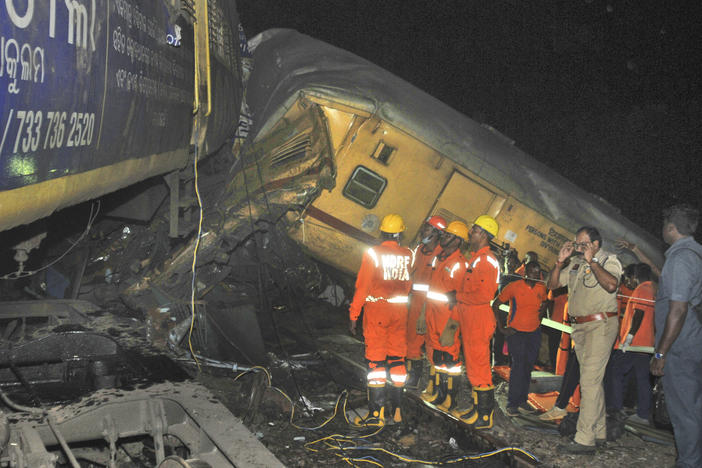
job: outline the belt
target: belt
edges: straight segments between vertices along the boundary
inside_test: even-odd
[[[580,324],[593,321],[604,320],[610,317],[614,317],[618,315],[618,312],[609,312],[605,313],[597,313],[584,316],[571,317],[575,323]]]

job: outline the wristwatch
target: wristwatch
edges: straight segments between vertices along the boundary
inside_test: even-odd
[[[591,263],[599,264],[599,262],[598,258],[594,257],[593,257],[591,261]]]
[[[662,359],[664,358],[664,354],[662,353],[657,352],[654,354],[654,358],[657,359]]]

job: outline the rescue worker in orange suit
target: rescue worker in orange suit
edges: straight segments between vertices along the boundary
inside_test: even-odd
[[[365,356],[368,363],[367,385],[368,389],[369,411],[367,415],[356,422],[360,424],[374,424],[381,425],[385,423],[385,413],[386,385],[388,373],[390,378],[389,401],[389,413],[395,422],[401,422],[401,412],[400,407],[402,391],[407,378],[405,363],[408,294],[411,286],[409,274],[412,251],[399,245],[400,233],[406,229],[402,218],[396,214],[390,214],[384,217],[380,227],[382,243],[367,250],[364,254],[356,282],[354,297],[350,306],[350,332],[356,335],[357,321],[363,308],[363,330],[365,342]]]
[[[459,330],[453,329],[451,344],[445,346],[440,343],[440,337],[456,305],[456,292],[463,282],[467,265],[466,260],[460,250],[462,243],[468,239],[468,228],[462,221],[452,221],[441,236],[440,245],[442,250],[432,261],[433,270],[427,294],[427,304],[426,313],[427,329],[426,340],[432,351],[431,359],[430,378],[427,386],[421,396],[423,400],[433,404],[440,409],[449,412],[455,404],[457,385],[461,373],[460,350],[460,343],[457,336]]]
[[[652,281],[652,272],[650,266],[644,263],[634,264],[633,273],[625,278],[632,292],[620,325],[620,332],[611,355],[605,377],[606,404],[608,413],[616,413],[622,410],[625,378],[633,370],[636,379],[637,397],[637,413],[628,418],[629,422],[648,425],[651,406],[652,393],[649,372],[649,354],[642,352],[629,351],[628,347],[653,347],[655,342],[654,324],[655,287]]]
[[[496,322],[491,304],[500,282],[500,267],[495,255],[490,250],[489,241],[497,236],[499,227],[495,219],[487,215],[482,215],[476,219],[470,231],[469,249],[472,253],[464,281],[457,294],[458,307],[454,308],[451,318],[451,323],[447,324],[447,332],[456,325],[460,326],[467,377],[472,387],[472,402],[465,407],[455,409],[451,413],[460,420],[476,429],[487,429],[493,426],[494,389],[490,359],[490,342],[495,330]]]
[[[512,359],[510,367],[508,398],[506,412],[507,416],[516,416],[521,413],[530,414],[535,411],[527,404],[528,390],[531,379],[531,373],[537,358],[541,342],[541,333],[540,324],[545,308],[545,303],[548,293],[543,283],[537,282],[541,275],[540,265],[535,261],[527,263],[525,270],[526,279],[521,280],[511,283],[502,290],[492,305],[493,312],[500,326],[499,331],[506,336]],[[501,304],[509,304],[509,313],[505,319],[501,318],[504,314],[500,310]]]
[[[567,291],[567,287],[561,287],[554,290],[549,290],[548,299],[553,304],[551,318],[555,322],[563,324],[568,324],[567,307],[567,302],[568,298]],[[561,332],[559,336],[559,341],[555,361],[552,357],[552,363],[555,375],[563,375],[565,371],[569,353],[571,348],[571,338],[569,333]]]
[[[446,229],[447,224],[444,218],[440,216],[431,216],[424,223],[420,232],[420,244],[414,249],[410,274],[412,284],[407,331],[407,354],[408,380],[405,387],[412,388],[417,388],[420,379],[423,371],[422,346],[424,344],[431,363],[431,349],[428,343],[425,346],[426,321],[426,294],[428,290],[432,272],[432,260],[442,251],[439,243],[442,232]]]
[[[636,264],[631,264],[624,267],[617,296],[618,310],[618,318],[620,322],[624,316],[628,303],[633,291],[634,290],[628,286],[633,282],[634,269]]]

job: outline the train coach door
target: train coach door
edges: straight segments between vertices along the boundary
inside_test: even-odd
[[[474,181],[455,170],[437,199],[431,213],[442,215],[449,222],[456,220],[464,221],[469,227],[478,215],[487,214],[496,217],[505,202],[505,197]]]

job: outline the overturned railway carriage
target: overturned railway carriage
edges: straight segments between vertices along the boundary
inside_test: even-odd
[[[146,178],[183,168],[192,157],[191,146],[203,154],[219,148],[237,125],[241,99],[241,69],[239,51],[239,24],[235,2],[227,0],[160,0],[144,2],[135,0],[78,0],[62,1],[14,0],[0,3],[0,231],[44,217],[57,210],[128,186]]]
[[[252,142],[242,153],[243,167],[249,167],[234,183],[244,186],[247,172],[249,182],[256,179],[247,161],[257,160],[258,171],[264,174],[259,190],[272,190],[318,172],[322,189],[293,221],[289,233],[314,256],[350,274],[359,268],[363,249],[378,242],[380,219],[389,212],[400,213],[406,221],[408,238],[415,237],[424,219],[433,214],[470,223],[481,213],[495,217],[500,226],[497,244],[508,244],[522,252],[536,250],[547,266],[554,260],[563,243],[583,224],[600,227],[606,245],[621,237],[637,243],[646,254],[660,261],[658,245],[651,236],[622,216],[617,209],[596,196],[587,193],[518,149],[509,139],[487,125],[481,125],[383,69],[348,52],[290,30],[269,30],[252,39],[255,66],[247,90],[247,101],[253,119]]]

